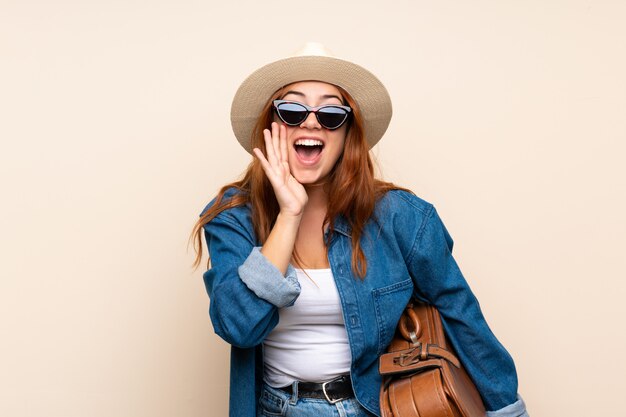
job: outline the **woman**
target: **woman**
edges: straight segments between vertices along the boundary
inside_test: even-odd
[[[236,138],[254,157],[243,179],[224,187],[204,210],[194,230],[199,264],[204,231],[212,267],[203,275],[210,300],[210,316],[216,333],[231,345],[230,415],[243,417],[264,416],[380,416],[378,358],[390,342],[400,315],[412,295],[425,300],[438,307],[451,342],[474,381],[491,416],[525,416],[525,405],[517,393],[517,376],[511,357],[488,328],[476,300],[451,255],[452,240],[432,204],[395,185],[375,179],[369,149],[383,136],[391,117],[391,101],[385,88],[375,76],[356,64],[330,57],[318,44],[308,45],[297,56],[280,60],[260,68],[241,84],[232,104],[231,118]]]

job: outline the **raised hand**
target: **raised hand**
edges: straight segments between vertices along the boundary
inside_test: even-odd
[[[282,214],[293,216],[301,216],[308,199],[305,188],[294,178],[289,169],[286,127],[282,124],[272,122],[271,127],[271,133],[269,129],[263,130],[267,155],[267,159],[259,148],[254,148],[253,151],[260,162],[264,171],[273,187]]]

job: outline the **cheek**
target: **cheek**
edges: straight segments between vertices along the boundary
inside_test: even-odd
[[[345,139],[343,135],[337,135],[337,137],[332,137],[331,139],[333,144],[332,147],[332,154],[333,164],[340,157],[344,150],[345,143]]]
[[[345,125],[338,130],[333,132],[333,141],[339,149],[339,153],[343,152],[344,146],[345,148],[346,136],[347,131],[345,127]]]

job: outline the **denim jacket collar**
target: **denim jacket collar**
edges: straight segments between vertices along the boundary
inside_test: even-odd
[[[351,236],[351,227],[349,223],[346,218],[342,215],[340,215],[335,218],[334,223],[334,230],[348,237],[349,239]],[[327,229],[326,232],[327,234]]]

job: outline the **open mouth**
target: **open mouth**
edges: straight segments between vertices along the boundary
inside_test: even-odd
[[[312,161],[316,159],[321,153],[325,144],[322,141],[314,139],[299,139],[294,143],[294,147],[297,154],[301,160],[306,161]]]

